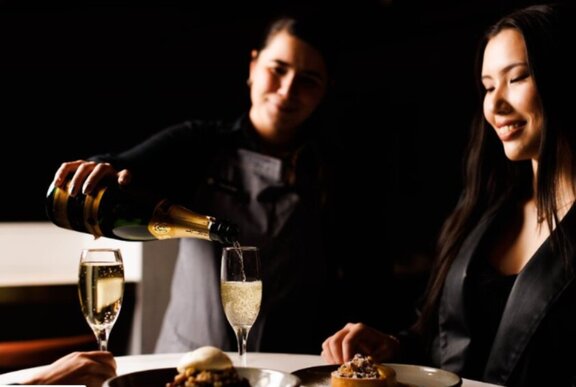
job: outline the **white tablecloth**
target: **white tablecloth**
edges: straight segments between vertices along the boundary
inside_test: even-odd
[[[300,369],[325,364],[321,357],[316,355],[281,354],[271,353],[248,353],[248,367],[267,368],[288,372],[292,372]],[[123,374],[147,369],[175,367],[182,354],[152,354],[146,355],[120,356],[116,358],[117,364],[117,374]],[[15,383],[38,371],[41,367],[35,367],[0,375],[0,385],[8,383]],[[496,387],[493,385],[464,379],[462,387]],[[229,353],[236,365],[239,365],[236,358],[237,354]]]

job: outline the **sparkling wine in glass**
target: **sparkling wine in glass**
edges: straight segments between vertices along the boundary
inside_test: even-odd
[[[96,336],[99,350],[108,351],[108,339],[113,326],[119,314],[121,308],[124,290],[124,269],[120,249],[101,249],[82,249],[79,269],[78,291],[81,308],[86,320]]]
[[[246,345],[249,332],[259,313],[262,296],[262,287],[259,251],[258,247],[234,245],[236,246],[223,248],[221,271],[221,298],[224,311],[228,321],[234,330],[236,335],[238,347],[238,353],[242,366],[247,366],[246,351]]]

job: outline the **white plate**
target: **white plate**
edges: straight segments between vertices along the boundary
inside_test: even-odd
[[[163,368],[161,369],[154,369],[129,373],[117,376],[106,381],[102,387],[162,387],[173,380],[177,373],[176,368]],[[295,387],[300,386],[300,382],[299,378],[291,374],[275,370],[255,368],[250,368],[236,367],[240,376],[247,378],[250,383],[251,387]]]
[[[422,366],[401,364],[395,364],[385,363],[384,365],[391,367],[396,371],[398,381],[407,385],[417,387],[459,387],[462,383],[462,379],[454,373],[435,368]],[[301,369],[292,373],[299,377],[304,387],[330,387],[330,376],[331,372],[337,369],[338,365],[328,365],[326,366],[320,366]]]

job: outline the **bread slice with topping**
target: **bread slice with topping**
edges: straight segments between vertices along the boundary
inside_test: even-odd
[[[356,354],[353,359],[343,364],[336,370],[331,373],[331,387],[396,387],[400,386],[396,379],[396,373],[394,369],[388,366],[374,363],[373,359],[369,356],[364,356],[360,354]]]

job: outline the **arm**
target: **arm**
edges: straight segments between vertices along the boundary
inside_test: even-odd
[[[185,172],[189,172],[203,155],[202,151],[207,138],[212,138],[214,133],[218,131],[218,126],[214,124],[187,121],[181,124],[167,128],[130,149],[118,154],[104,154],[94,156],[87,160],[79,160],[63,163],[55,174],[54,182],[57,187],[62,188],[68,176],[73,174],[69,189],[72,197],[79,193],[92,193],[94,189],[103,179],[116,177],[119,184],[125,185],[135,180],[146,185],[163,186],[167,183],[172,183]]]
[[[89,352],[73,352],[57,360],[42,370],[28,380],[22,382],[21,384],[32,385],[43,384],[41,385],[56,384],[85,385],[88,387],[100,387],[104,381],[112,377],[116,376],[116,363],[113,356],[110,352],[95,351]]]

